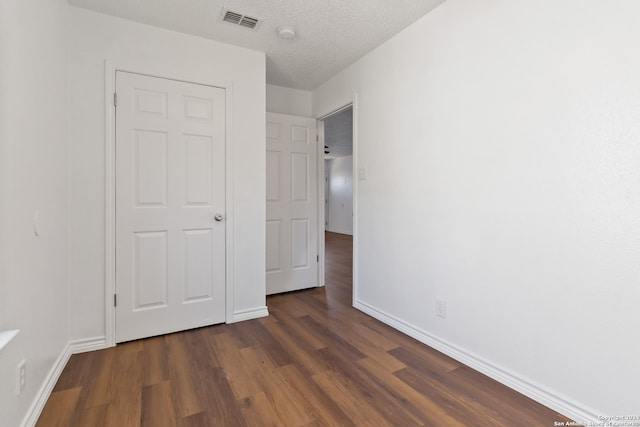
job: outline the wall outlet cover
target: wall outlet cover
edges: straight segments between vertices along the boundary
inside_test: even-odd
[[[17,366],[16,371],[16,396],[20,396],[24,390],[26,386],[26,360],[23,359]]]
[[[436,298],[436,316],[440,317],[441,318],[446,319],[446,302],[445,300],[440,298]]]

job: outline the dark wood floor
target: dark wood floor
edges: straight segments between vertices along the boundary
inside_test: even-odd
[[[219,325],[121,344],[117,347],[73,356],[61,376],[40,417],[37,427],[68,426],[149,426],[153,427],[174,426],[188,427],[291,426],[553,426],[555,421],[568,421],[564,417],[359,312],[351,307],[351,237],[327,232],[326,287],[268,297],[269,317],[228,325]]]

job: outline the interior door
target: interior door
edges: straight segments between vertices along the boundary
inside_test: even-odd
[[[218,323],[225,320],[225,89],[117,71],[116,76],[117,105],[116,110],[116,341],[120,342]]]
[[[315,119],[272,113],[267,113],[266,133],[267,137],[266,169],[267,173],[266,186],[266,209],[267,213],[266,230],[266,281],[267,295],[318,286],[318,193],[316,123]]]

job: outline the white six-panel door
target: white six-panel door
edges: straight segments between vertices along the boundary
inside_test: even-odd
[[[266,169],[266,209],[267,213],[266,230],[266,281],[267,295],[318,286],[318,194],[316,124],[315,119],[272,113],[267,113],[266,134],[267,138]]]
[[[218,323],[225,320],[225,90],[219,88],[122,72],[116,72],[117,107],[116,115],[116,341],[120,342]]]

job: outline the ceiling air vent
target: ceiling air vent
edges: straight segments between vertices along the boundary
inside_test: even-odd
[[[252,17],[236,12],[228,10],[223,8],[220,17],[222,21],[235,25],[241,26],[250,29],[255,30],[261,24],[261,19]]]

